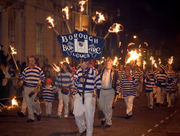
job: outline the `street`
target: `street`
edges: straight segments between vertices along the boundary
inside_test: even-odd
[[[96,136],[180,136],[180,98],[177,96],[175,107],[169,108],[163,106],[159,107],[155,106],[153,110],[148,109],[146,105],[147,102],[145,94],[135,99],[134,104],[133,117],[129,119],[125,119],[125,104],[123,99],[119,99],[117,103],[114,105],[113,118],[113,124],[111,128],[102,128],[100,125],[100,121],[97,116],[97,112],[96,110],[94,126],[94,131],[93,135]],[[71,116],[66,119],[57,119],[56,117],[57,103],[57,99],[53,104],[53,110],[52,117],[50,118],[45,117],[45,110],[44,103],[41,103],[42,111],[42,117],[41,121],[36,121],[32,123],[26,123],[27,117],[21,118],[17,116],[17,111],[19,111],[19,108],[8,110],[3,110],[0,114],[0,136],[74,136],[78,133],[74,118]]]

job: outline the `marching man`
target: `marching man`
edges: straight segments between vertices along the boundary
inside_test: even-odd
[[[75,118],[76,123],[78,127],[80,134],[79,132],[78,136],[83,136],[86,132],[86,136],[92,136],[93,134],[93,124],[94,120],[95,104],[95,97],[93,97],[94,89],[100,89],[100,80],[97,75],[97,73],[95,70],[95,69],[88,67],[88,62],[83,62],[80,67],[76,72],[74,76],[74,83],[77,89],[77,94],[75,95],[74,106],[74,111],[73,111]]]
[[[34,122],[34,113],[36,113],[37,120],[40,120],[41,118],[40,114],[41,110],[40,109],[40,105],[38,100],[35,100],[36,96],[37,96],[37,92],[35,92],[36,87],[39,86],[40,83],[45,81],[45,77],[43,72],[40,67],[38,67],[35,63],[35,58],[34,56],[30,56],[28,60],[29,62],[29,66],[25,68],[21,75],[20,76],[21,82],[24,82],[24,95],[28,110],[28,118],[27,122]]]

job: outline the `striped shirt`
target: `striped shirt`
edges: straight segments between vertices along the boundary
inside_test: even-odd
[[[55,87],[61,87],[68,88],[72,87],[73,83],[72,85],[72,74],[69,72],[64,72],[66,73],[60,72],[59,72],[56,79],[55,83]]]
[[[95,69],[89,68],[86,69],[83,75],[83,72],[82,68],[79,68],[76,72],[74,76],[74,84],[78,90],[79,92],[83,92],[83,86],[83,82],[80,82],[79,79],[84,77],[82,76],[84,75],[87,79],[86,80],[85,90],[84,91],[87,92],[93,92],[95,88],[96,89],[100,89],[101,87],[101,83],[100,76]]]
[[[38,81],[41,80],[43,82],[45,81],[45,77],[43,72],[41,68],[37,66],[32,67],[34,68],[26,67],[20,76],[20,80],[23,80],[24,81],[24,85],[28,87],[36,87],[38,85]]]
[[[55,97],[55,93],[53,92],[55,89],[55,87],[54,89],[52,85],[48,86],[46,85],[42,90],[42,96],[45,102],[53,102],[53,101]]]
[[[159,87],[166,87],[167,79],[167,74],[166,73],[162,73],[158,72],[155,76],[156,81],[156,85]]]
[[[152,92],[154,87],[155,87],[155,79],[153,78],[145,78],[144,83],[145,81],[145,91],[148,92]]]
[[[168,76],[167,82],[166,91],[169,92],[175,92],[176,88],[177,78],[176,73],[173,71],[167,71],[167,78]]]
[[[124,91],[123,92],[123,97],[132,96],[136,96],[136,85],[138,84],[136,79],[135,81],[133,78],[130,80],[128,80],[125,74],[122,78],[122,80],[120,82],[120,90]]]

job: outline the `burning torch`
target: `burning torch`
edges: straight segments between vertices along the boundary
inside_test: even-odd
[[[117,23],[115,23],[109,28],[108,32],[104,37],[104,39],[106,39],[110,33],[117,33],[121,31],[123,31],[123,29],[124,29],[122,25]]]
[[[46,18],[46,19],[48,22],[50,26],[50,28],[54,28],[53,29],[57,35],[59,35],[58,31],[55,29],[54,20],[53,18],[49,16],[49,17]]]
[[[72,33],[71,29],[68,22],[69,18],[69,7],[67,5],[66,7],[62,9],[62,13],[63,11],[65,13],[65,17],[64,18],[66,19],[64,19],[69,32],[70,33]]]

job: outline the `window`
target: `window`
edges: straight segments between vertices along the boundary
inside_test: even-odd
[[[36,24],[36,54],[39,55],[43,55],[44,54],[43,49],[44,51],[43,46],[43,25],[41,24]]]

